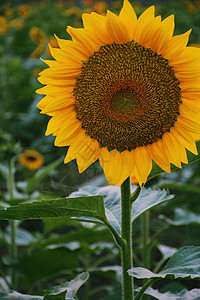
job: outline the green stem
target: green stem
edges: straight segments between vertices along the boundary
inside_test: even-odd
[[[10,220],[9,222],[10,224],[11,230],[11,234],[10,251],[10,255],[13,261],[15,261],[17,257],[17,251],[16,238],[17,224],[15,220]],[[14,177],[14,161],[13,158],[10,162],[9,167],[9,173],[8,184],[8,188],[10,196],[10,201],[14,200],[14,192],[15,188]],[[16,273],[13,267],[11,270],[11,284],[13,289],[16,289]]]
[[[143,248],[143,267],[149,269],[150,267],[150,257],[149,240],[149,211],[145,211],[142,215],[142,230]]]
[[[122,286],[123,300],[133,300],[134,298],[133,287],[133,277],[129,276],[127,271],[133,267],[132,241],[132,224],[131,220],[132,214],[132,204],[130,200],[130,178],[129,178],[124,181],[124,182],[121,187],[121,207],[122,211],[121,216],[122,238],[125,242],[125,244],[121,246],[121,251],[122,269],[123,279]]]
[[[132,204],[138,197],[140,193],[141,189],[141,188],[139,185],[136,189],[131,195],[130,200]]]
[[[147,288],[155,281],[159,280],[154,278],[153,279],[149,279],[143,286],[140,290],[135,298],[135,300],[139,300],[142,296]]]
[[[107,220],[107,222],[104,220],[102,220],[104,223],[108,228],[111,232],[117,245],[120,247],[123,247],[125,245],[125,241],[120,236],[117,232]]]

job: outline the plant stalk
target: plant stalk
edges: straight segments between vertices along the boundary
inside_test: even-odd
[[[130,200],[131,191],[130,188],[130,178],[127,178],[121,186],[121,211],[122,209],[121,216],[122,238],[125,242],[124,245],[121,245],[121,250],[122,270],[123,280],[122,284],[122,288],[123,300],[132,300],[134,299],[134,295],[133,290],[134,292],[133,283],[133,277],[129,276],[127,271],[133,267],[133,263],[132,242],[132,224],[131,220],[132,212],[132,204]]]
[[[149,269],[150,267],[150,256],[149,239],[149,211],[145,211],[142,215],[142,231],[143,249],[143,267]]]
[[[16,234],[17,232],[17,224],[16,220],[10,220],[9,222],[11,229],[10,249],[10,255],[14,263],[15,259],[16,261],[17,255]],[[15,181],[14,180],[14,161],[13,158],[10,162],[9,167],[8,189],[9,190],[10,198],[11,201],[14,200]],[[11,285],[13,289],[16,289],[16,272],[14,268],[12,266],[11,273]]]

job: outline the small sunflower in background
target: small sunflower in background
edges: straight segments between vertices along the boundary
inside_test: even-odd
[[[35,150],[31,150],[31,149],[29,150],[25,150],[19,158],[19,160],[20,164],[31,170],[36,170],[42,167],[44,162],[43,156],[38,152]]]
[[[173,36],[175,24],[173,14],[162,21],[161,16],[155,16],[155,7],[152,6],[145,10],[138,19],[134,10],[128,0],[124,1],[119,17],[108,10],[106,17],[95,13],[82,15],[84,28],[73,28],[68,25],[67,32],[72,36],[72,41],[58,38],[59,49],[50,47],[51,54],[55,60],[44,61],[50,67],[40,73],[39,81],[46,86],[36,91],[40,94],[47,95],[39,102],[38,107],[43,113],[52,117],[48,124],[46,135],[52,134],[56,137],[55,146],[70,146],[65,160],[65,164],[75,158],[80,172],[82,172],[98,159],[105,173],[107,180],[114,184],[120,185],[130,176],[141,185],[146,182],[152,168],[152,160],[166,172],[171,172],[170,163],[180,168],[182,163],[188,164],[186,149],[193,153],[198,154],[195,142],[200,136],[200,49],[195,47],[187,47],[188,40],[191,30],[181,35]]]

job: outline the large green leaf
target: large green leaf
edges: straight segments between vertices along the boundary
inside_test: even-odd
[[[199,160],[200,160],[200,141],[198,141],[197,143],[196,141],[197,150],[199,154],[197,155],[192,154],[191,152],[187,151],[188,163],[189,164],[193,163]],[[152,170],[150,174],[149,175],[148,180],[157,176],[163,173],[164,172],[154,161],[153,163]],[[171,164],[171,171],[176,171],[180,169]],[[186,165],[188,164],[183,164],[182,162],[182,167],[188,166]]]
[[[198,246],[187,246],[180,249],[172,256],[163,270],[156,274],[144,268],[139,267],[133,268],[128,271],[129,275],[138,278],[138,279],[151,278],[159,279],[164,278],[168,278],[173,279],[180,278],[189,279],[187,278],[196,279],[200,279],[200,247]]]
[[[104,228],[106,227],[102,227],[102,231],[98,226],[97,230],[92,229],[93,234],[91,234],[91,229],[87,228],[81,228],[78,230],[70,232],[67,234],[62,235],[53,233],[53,236],[41,239],[39,242],[36,242],[36,246],[38,246],[59,245],[65,243],[72,243],[77,241],[85,246],[87,240],[87,244],[96,243],[94,242],[104,241],[109,242],[111,241],[111,237],[109,232]]]
[[[52,200],[22,204],[4,209],[0,209],[0,220],[17,219],[17,220],[34,219],[57,218],[64,217],[73,217],[86,216],[99,219],[104,222],[106,219],[104,205],[102,196],[94,196],[90,197],[71,198]]]
[[[156,299],[161,300],[195,300],[200,299],[200,289],[194,289],[189,291],[186,289],[176,292],[168,292],[162,293],[157,290],[154,290],[153,288],[149,288],[143,293],[151,296]],[[139,289],[136,290],[139,291]]]
[[[178,208],[177,209],[176,207],[175,212],[174,220],[172,220],[164,216],[162,216],[162,220],[163,218],[168,224],[176,226],[181,226],[193,224],[199,224],[200,226],[200,214],[195,213],[186,209]]]
[[[90,275],[86,272],[79,274],[76,278],[68,282],[59,285],[50,290],[46,291],[45,290],[44,296],[39,296],[27,295],[19,293],[15,291],[11,291],[8,293],[0,293],[0,296],[2,300],[11,299],[22,300],[20,299],[27,300],[42,300],[40,299],[47,300],[52,300],[50,299],[57,300],[73,300],[77,299],[75,297],[77,292],[81,286],[85,283],[89,276]]]
[[[58,166],[62,161],[63,163],[63,157],[60,158],[54,162],[40,169],[35,175],[35,176],[27,180],[27,186],[26,188],[28,193],[34,190],[48,174]]]
[[[6,164],[0,163],[0,172],[6,181],[7,179],[8,181],[9,175],[9,168]]]
[[[134,201],[133,206],[132,219],[133,221],[144,212],[151,208],[164,202],[168,200],[170,200],[174,198],[174,195],[170,195],[166,190],[155,189],[147,188],[143,188],[138,198]]]
[[[89,276],[90,275],[86,272],[79,274],[76,278],[69,282],[67,282],[55,287],[51,290],[46,293],[43,299],[46,300],[54,299],[55,300],[66,300],[70,299],[75,300],[75,297],[78,290],[87,280]]]
[[[104,198],[105,210],[107,219],[117,232],[120,234],[121,230],[121,194],[119,186],[107,186],[103,187],[87,186],[82,187],[79,191],[73,192],[70,196],[76,197],[94,195],[102,195]],[[132,219],[134,220],[145,211],[157,205],[173,198],[174,196],[169,194],[166,190],[154,189],[149,188],[147,189],[144,187],[136,201],[133,204],[133,212]],[[132,185],[131,188],[132,193],[137,188]]]
[[[22,294],[15,291],[11,291],[7,293],[6,292],[4,293],[5,292],[0,292],[0,299],[5,300],[13,299],[18,300],[40,300],[44,298],[41,296],[37,296]]]
[[[78,255],[81,254],[77,251],[72,251],[63,247],[53,249],[44,249],[37,252],[24,253],[22,257],[19,260],[13,267],[21,273],[22,279],[19,279],[24,283],[22,284],[33,285],[47,279],[55,278],[56,275],[65,272],[66,274],[71,272],[71,270],[75,270],[78,266]]]

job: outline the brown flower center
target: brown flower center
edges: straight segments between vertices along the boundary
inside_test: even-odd
[[[32,162],[37,161],[37,157],[36,157],[32,155],[28,155],[27,157],[26,155],[26,160],[30,162]]]
[[[154,52],[149,48],[145,48],[134,42],[129,42],[125,44],[113,44],[102,46],[98,52],[95,52],[83,66],[81,74],[78,76],[74,90],[75,99],[76,99],[74,107],[76,114],[87,134],[96,139],[103,146],[120,151],[128,149],[130,151],[139,146],[145,146],[154,142],[162,138],[163,134],[173,126],[179,113],[179,105],[181,102],[181,95],[179,86],[179,82],[175,76],[173,70],[166,59]]]

